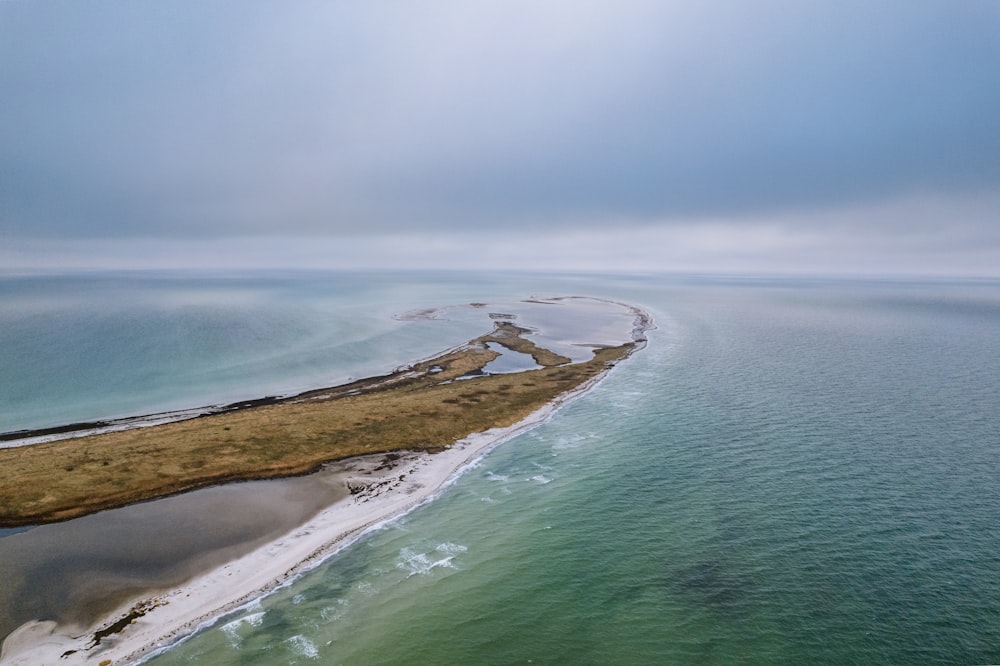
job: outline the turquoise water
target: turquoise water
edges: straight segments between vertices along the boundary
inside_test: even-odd
[[[396,321],[392,316],[409,308],[436,306],[465,294],[442,280],[413,285],[406,277],[376,273],[223,275],[210,276],[123,274],[0,278],[0,301],[4,310],[0,325],[0,432],[226,403],[341,383],[350,378],[385,372],[397,365],[441,351],[442,328],[431,321]],[[456,343],[482,333],[482,327],[452,321]]]
[[[617,298],[647,307],[658,324],[648,348],[617,368],[600,386],[560,411],[553,420],[500,447],[433,502],[356,544],[276,594],[221,620],[148,663],[162,666],[175,664],[650,663],[993,663],[1000,661],[1000,292],[998,283],[950,283],[597,277],[426,276],[409,280],[400,300],[474,300],[477,288],[494,296],[583,293]],[[315,289],[315,277],[299,276],[288,291]],[[370,295],[390,292],[390,278]]]

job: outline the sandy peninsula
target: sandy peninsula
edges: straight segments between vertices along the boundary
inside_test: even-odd
[[[600,363],[598,369],[580,376],[571,386],[511,424],[474,431],[443,448],[406,448],[354,456],[342,462],[349,495],[320,511],[305,523],[249,553],[199,575],[177,588],[136,597],[90,627],[57,626],[54,622],[28,622],[9,635],[3,643],[0,664],[24,666],[42,664],[84,664],[102,666],[137,663],[173,645],[224,614],[251,603],[301,575],[364,534],[383,525],[435,497],[447,485],[498,444],[546,421],[558,408],[598,384],[617,363],[645,345],[645,331],[653,326],[646,312],[629,307],[635,318],[631,341]],[[428,368],[438,375],[440,365],[434,362]],[[594,357],[603,356],[599,348]]]

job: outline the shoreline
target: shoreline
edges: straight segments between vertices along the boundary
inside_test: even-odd
[[[599,336],[600,344],[580,344],[591,348],[591,354],[581,358],[554,352],[529,338],[535,331],[491,315],[493,330],[423,361],[405,364],[386,374],[356,380],[346,384],[307,391],[288,398],[266,398],[235,404],[217,414],[30,446],[0,447],[0,527],[17,527],[65,521],[101,511],[229,482],[299,476],[319,470],[326,463],[362,455],[411,449],[437,452],[471,433],[509,425],[632,353],[649,325],[648,314],[627,304],[604,300],[630,315],[631,342],[614,344],[625,335]],[[529,355],[539,367],[518,372],[484,372],[491,361],[507,354]],[[579,297],[560,297],[550,302]]]
[[[308,388],[256,398],[249,398],[221,404],[213,404],[140,414],[104,418],[92,421],[82,421],[49,426],[0,431],[0,448],[13,448],[148,427],[236,412],[262,406],[296,402],[324,393],[340,393],[354,389],[362,391],[380,382],[389,381],[417,365],[428,363],[439,357],[457,352],[469,343],[462,343],[423,358],[408,362],[387,372],[360,379],[348,379],[346,383],[317,388]],[[639,341],[646,330],[655,327],[649,314],[642,309],[624,302],[598,297],[572,295],[541,299],[531,298],[526,302],[553,303],[575,299],[609,303],[625,308],[634,316],[633,341]],[[401,320],[428,318],[436,319],[439,312],[448,309],[444,307],[419,310],[399,314],[394,317]],[[484,303],[474,303],[473,307],[483,307]]]
[[[181,586],[165,592],[140,594],[86,630],[37,621],[26,623],[5,638],[0,655],[0,665],[29,666],[41,663],[80,664],[139,664],[216,622],[220,617],[251,604],[300,577],[367,534],[403,516],[437,497],[440,493],[497,446],[548,421],[559,408],[593,389],[617,366],[617,362],[586,381],[559,396],[511,426],[471,434],[439,453],[405,452],[401,464],[382,477],[372,477],[366,488],[326,507],[310,520],[250,553],[201,574]],[[639,335],[632,353],[645,347],[642,333],[652,327],[651,319],[642,311],[635,328]]]
[[[399,450],[388,467],[386,453],[353,457],[340,462],[353,462],[364,468],[362,478],[346,480],[350,495],[322,509],[309,520],[251,552],[198,575],[178,587],[158,593],[147,591],[134,597],[89,627],[60,626],[50,621],[31,621],[17,628],[3,640],[0,665],[27,666],[43,663],[106,665],[137,664],[155,656],[216,622],[220,617],[251,604],[290,583],[366,535],[434,499],[495,447],[549,420],[559,408],[595,387],[621,362],[647,345],[646,331],[656,328],[649,314],[637,307],[611,300],[634,314],[631,351],[573,388],[562,393],[512,425],[471,433],[440,452]]]

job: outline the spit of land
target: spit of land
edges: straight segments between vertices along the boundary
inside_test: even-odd
[[[374,527],[405,512],[434,496],[449,479],[497,444],[547,419],[557,407],[593,386],[610,368],[644,345],[651,322],[646,312],[625,305],[634,316],[631,340],[618,345],[597,345],[590,359],[577,362],[533,343],[530,330],[505,320],[495,322],[494,330],[465,344],[386,375],[165,424],[0,450],[0,526],[30,525],[71,519],[93,512],[227,482],[306,474],[332,461],[353,460],[344,479],[350,493],[280,539],[194,578],[178,589],[138,597],[92,627],[67,627],[37,620],[21,626],[4,641],[0,664],[120,664],[134,662],[196,630],[199,626],[276,588]],[[538,368],[506,374],[485,374],[482,369],[501,354],[497,347],[532,356]]]

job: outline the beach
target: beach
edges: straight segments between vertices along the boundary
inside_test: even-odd
[[[396,519],[431,499],[460,474],[496,446],[546,421],[559,407],[590,389],[605,376],[606,372],[564,394],[513,426],[472,434],[440,453],[406,452],[360,457],[348,462],[345,479],[351,494],[327,507],[304,524],[252,552],[202,574],[176,589],[134,598],[101,621],[86,629],[58,627],[54,622],[30,622],[17,629],[4,641],[0,664],[15,666],[34,666],[38,664],[135,664],[173,645],[224,614],[247,605],[296,578],[368,532]]]

